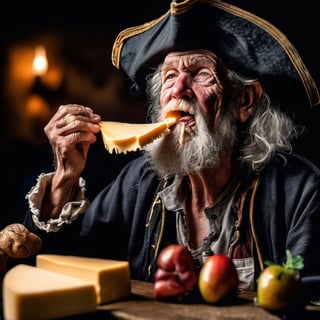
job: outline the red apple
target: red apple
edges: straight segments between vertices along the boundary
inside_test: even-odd
[[[239,279],[237,271],[235,267],[231,258],[226,255],[220,254],[215,254],[207,259],[201,268],[198,281],[198,285],[200,293],[204,301],[208,303],[217,303],[228,297],[235,293],[238,287],[239,283]]]
[[[191,255],[186,246],[175,244],[171,244],[163,249],[160,253],[157,259],[157,269],[155,274],[154,291],[154,297],[157,299],[176,299],[181,301],[185,295],[196,290],[198,283],[198,271]]]

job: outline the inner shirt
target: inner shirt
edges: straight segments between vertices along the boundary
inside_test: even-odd
[[[239,187],[239,181],[235,180],[229,184],[228,188],[223,192],[217,200],[214,206],[204,210],[208,226],[209,233],[203,240],[201,247],[197,248],[191,248],[189,244],[189,231],[186,214],[186,205],[187,193],[181,197],[182,184],[187,184],[183,178],[177,177],[172,184],[159,193],[160,196],[166,209],[176,214],[177,242],[188,247],[190,252],[194,259],[197,266],[201,267],[207,258],[214,253],[225,254],[231,257],[237,270],[239,277],[239,289],[254,291],[254,264],[251,246],[251,238],[249,234],[247,226],[244,222],[235,204],[237,191]],[[180,191],[178,198],[178,189]]]

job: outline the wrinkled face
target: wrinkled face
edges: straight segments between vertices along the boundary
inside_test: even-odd
[[[179,101],[193,102],[197,102],[200,110],[190,110],[189,122],[196,112],[201,112],[207,118],[211,120],[219,118],[224,88],[225,69],[220,60],[212,52],[204,50],[197,51],[173,52],[167,55],[162,66],[161,73],[162,86],[160,98],[160,103],[164,108],[163,112],[165,113],[171,109],[179,108]],[[188,110],[181,110],[184,112],[188,112]],[[185,121],[187,126],[189,121]]]
[[[160,106],[154,106],[153,115],[153,121],[162,121],[170,111],[176,111],[180,113],[179,122],[171,129],[172,134],[156,141],[146,148],[151,158],[161,175],[175,173],[185,174],[198,171],[206,167],[214,167],[218,166],[224,153],[231,148],[235,141],[236,132],[235,127],[235,119],[233,115],[224,113],[227,108],[223,107],[225,94],[228,90],[228,82],[226,76],[226,69],[222,62],[212,52],[203,50],[196,51],[174,52],[167,55],[161,68],[161,81]]]

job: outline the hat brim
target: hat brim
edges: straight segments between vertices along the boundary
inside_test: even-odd
[[[219,0],[185,0],[180,2],[172,1],[170,9],[159,18],[138,26],[126,29],[119,33],[114,43],[112,53],[112,63],[126,74],[132,82],[132,86],[137,93],[143,93],[146,88],[146,75],[153,71],[158,64],[162,62],[166,54],[174,50],[205,49],[211,50],[222,58],[227,67],[245,76],[259,79],[273,102],[288,110],[308,106],[312,107],[320,104],[320,95],[316,84],[310,73],[293,44],[288,39],[280,30],[270,23],[254,14],[235,6]]]

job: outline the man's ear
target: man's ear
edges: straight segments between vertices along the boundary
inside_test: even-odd
[[[250,84],[245,86],[245,87],[241,101],[241,103],[239,113],[239,119],[241,122],[245,122],[252,115],[255,110],[257,104],[260,102],[263,91],[261,84],[259,81],[255,81]]]

